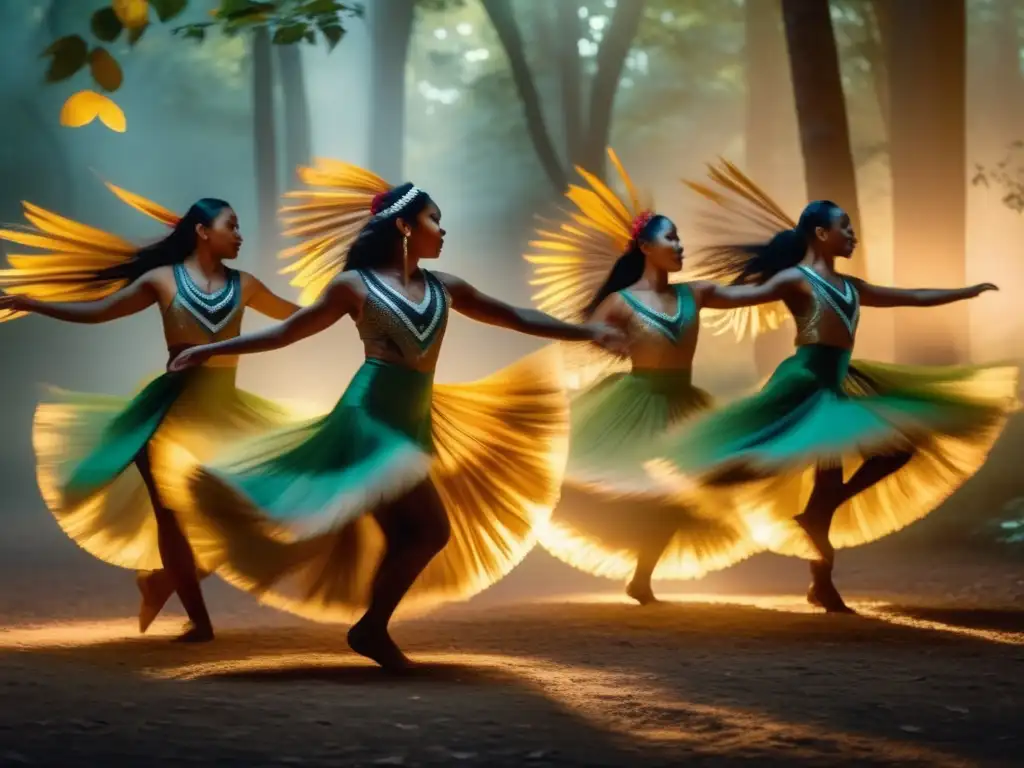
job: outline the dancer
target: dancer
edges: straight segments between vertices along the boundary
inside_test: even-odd
[[[139,629],[144,633],[172,593],[177,592],[193,626],[177,639],[186,642],[211,641],[214,632],[200,588],[197,567],[209,572],[217,561],[193,550],[185,531],[187,496],[179,485],[193,462],[226,443],[291,421],[287,410],[235,388],[237,358],[222,358],[187,373],[165,373],[149,383],[132,399],[59,392],[37,409],[33,433],[39,484],[47,505],[65,531],[78,545],[105,562],[139,571],[137,581],[141,594]],[[25,215],[31,226],[22,231],[0,230],[2,239],[48,253],[9,257],[13,268],[0,273],[0,284],[11,293],[0,294],[0,318],[10,319],[29,312],[68,322],[96,324],[136,314],[155,304],[160,308],[166,345],[171,357],[188,346],[238,335],[246,306],[278,321],[290,317],[299,307],[277,296],[250,274],[230,268],[223,262],[236,258],[242,243],[236,214],[226,201],[208,198],[197,201],[182,218],[127,191],[108,185],[123,201],[172,228],[169,236],[143,248],[25,202]]]
[[[303,202],[283,209],[294,227],[285,234],[309,238],[295,249],[297,281],[312,304],[273,329],[189,349],[175,360],[171,369],[182,369],[221,356],[276,350],[319,332],[350,314],[365,346],[365,360],[331,414],[313,423],[259,440],[201,472],[194,484],[198,505],[221,536],[228,564],[224,578],[261,596],[265,602],[318,620],[346,619],[366,608],[346,637],[353,650],[387,668],[403,668],[411,664],[388,634],[390,619],[408,592],[410,605],[472,595],[506,574],[534,544],[533,528],[549,515],[557,496],[565,459],[567,406],[554,356],[544,351],[479,383],[452,387],[432,385],[450,308],[479,321],[546,338],[597,342],[614,350],[625,342],[620,333],[603,324],[569,325],[535,310],[517,309],[485,295],[457,277],[420,268],[420,262],[439,257],[445,235],[439,208],[424,191],[408,183],[392,188],[374,175],[345,163],[320,160],[315,168],[300,169],[300,179],[325,189],[291,193]]]
[[[711,169],[720,190],[693,183],[692,187],[748,223],[773,222],[781,230],[764,243],[713,247],[708,254],[707,269],[761,301],[784,302],[797,325],[796,353],[781,364],[761,391],[684,426],[672,438],[663,461],[683,483],[745,485],[766,515],[761,534],[777,552],[801,554],[808,539],[814,547],[808,601],[831,612],[850,612],[832,581],[835,547],[853,546],[878,539],[926,515],[981,466],[1017,402],[1018,373],[1015,367],[993,366],[908,367],[850,359],[861,307],[931,307],[973,298],[996,288],[988,283],[959,289],[905,289],[882,287],[835,272],[836,261],[852,257],[857,241],[848,214],[832,201],[811,202],[795,224],[733,165]]]
[[[742,291],[706,281],[670,282],[683,268],[683,250],[675,224],[643,203],[613,150],[607,153],[629,196],[624,200],[586,170],[577,169],[590,188],[572,185],[566,195],[575,207],[570,222],[539,231],[526,260],[534,265],[538,307],[565,319],[582,317],[619,326],[630,338],[630,359],[624,364],[567,349],[569,373],[593,379],[571,401],[570,455],[561,499],[550,521],[539,533],[540,544],[559,559],[590,574],[628,581],[625,592],[642,605],[656,602],[651,579],[692,579],[734,564],[759,549],[731,497],[724,493],[684,498],[669,488],[653,488],[644,464],[668,430],[711,408],[712,396],[691,384],[702,308],[732,309],[743,304]]]

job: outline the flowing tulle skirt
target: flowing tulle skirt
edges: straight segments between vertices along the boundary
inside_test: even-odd
[[[628,579],[635,569],[640,551],[654,547],[665,547],[653,576],[659,579],[692,579],[731,565],[753,553],[757,549],[730,494],[705,492],[698,498],[692,494],[682,495],[653,483],[643,464],[669,429],[707,411],[711,405],[710,395],[692,385],[690,371],[638,371],[610,375],[571,400],[570,456],[562,496],[550,522],[541,529],[540,540],[545,549],[568,564],[594,575],[617,579]]]
[[[663,446],[662,458],[648,467],[673,476],[680,487],[732,486],[740,490],[748,508],[757,510],[748,517],[753,535],[762,545],[784,554],[813,557],[805,537],[792,520],[805,506],[812,489],[816,465],[842,465],[847,480],[867,456],[912,450],[913,456],[901,469],[844,504],[834,516],[830,539],[836,548],[855,546],[879,539],[927,515],[982,465],[1011,412],[1017,410],[1018,370],[1012,366],[911,367],[850,360],[850,351],[822,345],[807,345],[782,363],[761,391],[715,411],[676,430]]]
[[[474,595],[507,574],[535,544],[535,529],[547,520],[558,495],[567,455],[568,410],[557,353],[546,349],[474,384],[433,385],[432,375],[376,360],[366,360],[331,413],[313,422],[257,438],[200,471],[191,485],[202,521],[193,543],[208,559],[224,563],[218,574],[233,584],[259,596],[264,603],[318,621],[348,621],[367,605],[372,577],[383,553],[383,538],[372,512],[427,481],[433,482],[451,522],[452,538],[417,580],[401,606],[403,613]]]
[[[183,482],[199,460],[207,459],[234,441],[282,426],[295,419],[287,409],[235,388],[235,368],[203,368],[181,373],[168,373],[155,378],[132,399],[52,390],[48,399],[38,406],[34,419],[33,442],[37,458],[37,479],[46,504],[66,534],[90,554],[113,565],[138,570],[161,568],[154,511],[144,481],[134,462],[147,447],[154,479],[163,502],[183,518],[190,512]],[[202,559],[198,565],[208,571],[217,564]],[[181,523],[195,529],[196,523]]]

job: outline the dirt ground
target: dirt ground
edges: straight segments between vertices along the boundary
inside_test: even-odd
[[[55,535],[50,541],[0,545],[0,766],[535,766],[675,766],[689,764],[893,765],[1010,765],[1024,755],[1024,569],[1019,562],[901,554],[879,547],[841,554],[839,581],[862,616],[822,616],[803,606],[804,569],[795,561],[762,556],[677,593],[662,585],[668,603],[641,609],[619,597],[617,585],[581,577],[537,552],[504,582],[477,600],[399,625],[394,635],[424,667],[408,677],[387,676],[346,651],[343,627],[309,624],[270,612],[220,584],[209,585],[210,602],[221,633],[214,644],[184,648],[167,642],[182,620],[168,615],[143,639],[134,634],[134,589],[128,574],[94,562]]]

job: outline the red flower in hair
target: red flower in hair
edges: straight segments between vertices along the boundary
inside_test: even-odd
[[[636,239],[640,233],[652,219],[655,216],[653,211],[646,210],[638,214],[633,221],[631,228],[631,238]]]
[[[381,192],[374,196],[371,202],[370,207],[371,214],[376,215],[383,207],[384,200],[388,193],[389,192]]]

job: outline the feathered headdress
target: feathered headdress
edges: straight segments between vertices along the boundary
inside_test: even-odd
[[[24,216],[28,223],[19,229],[0,229],[0,239],[40,251],[33,254],[9,254],[7,260],[10,268],[0,270],[0,288],[9,293],[27,296],[43,301],[90,301],[105,298],[125,286],[125,279],[97,280],[98,273],[127,262],[135,256],[139,246],[117,236],[59,215],[23,200]],[[107,188],[128,205],[172,228],[180,218],[167,209],[142,197],[106,182]],[[0,311],[0,322],[16,319],[25,313]]]
[[[289,283],[300,289],[299,304],[307,305],[316,299],[328,284],[343,270],[348,249],[360,231],[380,209],[383,198],[393,187],[371,172],[346,162],[317,158],[312,167],[300,167],[297,172],[300,181],[314,189],[287,192],[284,197],[298,202],[283,206],[280,210],[285,228],[283,236],[303,238],[302,242],[281,252],[280,258],[295,261],[281,269],[281,274],[293,275]]]
[[[703,229],[715,239],[721,241],[753,243],[767,241],[779,231],[796,227],[795,223],[767,194],[732,163],[721,158],[718,165],[708,164],[708,175],[714,187],[684,179],[682,183],[723,209],[704,212]],[[703,324],[717,334],[732,333],[739,340],[779,328],[790,316],[782,302],[730,310],[706,310],[702,312]],[[712,245],[701,249],[696,258],[695,275],[699,278],[731,283],[739,280],[751,256],[733,247]]]
[[[561,222],[546,222],[536,230],[537,237],[529,243],[531,250],[523,256],[533,268],[530,285],[539,289],[532,298],[537,308],[566,321],[579,321],[583,310],[603,283],[615,262],[627,249],[632,241],[654,215],[650,201],[642,199],[614,151],[608,147],[608,156],[628,197],[624,200],[598,178],[579,166],[575,169],[588,186],[570,185],[565,195],[575,208],[565,211]],[[566,365],[578,375],[586,371],[587,379],[621,363],[609,355],[589,346],[566,345]]]

